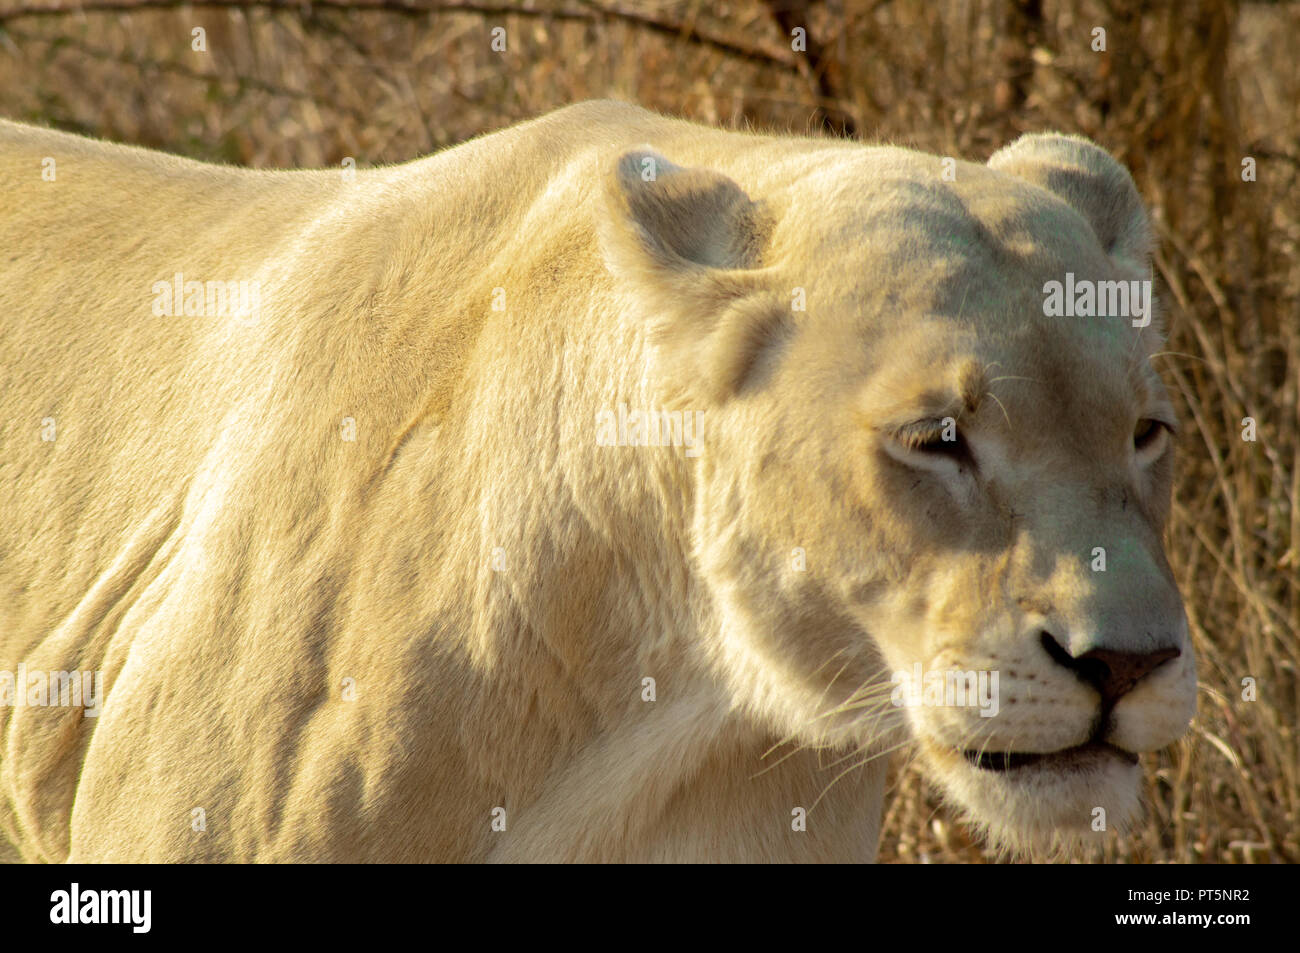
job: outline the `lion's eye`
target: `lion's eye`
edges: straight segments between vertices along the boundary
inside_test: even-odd
[[[891,453],[902,462],[933,463],[943,466],[942,461],[959,465],[974,463],[967,442],[951,417],[942,419],[918,421],[892,431],[890,440],[887,444],[891,449]]]
[[[1145,456],[1153,456],[1163,447],[1171,427],[1163,421],[1152,418],[1147,418],[1139,421],[1133,435],[1134,450]]]
[[[902,442],[909,450],[927,454],[939,454],[953,456],[960,456],[965,454],[966,448],[965,440],[959,432],[950,432],[946,434],[942,431],[934,431],[927,433],[904,437]]]

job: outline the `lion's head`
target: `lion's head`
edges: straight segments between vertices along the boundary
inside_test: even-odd
[[[884,750],[910,733],[937,783],[1002,845],[1027,849],[1133,820],[1139,810],[1138,754],[1166,746],[1182,734],[1195,710],[1195,669],[1183,606],[1161,544],[1170,504],[1173,410],[1149,359],[1162,343],[1150,290],[1149,222],[1130,176],[1110,155],[1083,139],[1047,134],[1023,138],[980,166],[900,150],[832,147],[779,168],[742,157],[725,169],[682,168],[647,148],[623,155],[611,180],[603,241],[607,261],[655,325],[652,375],[670,404],[705,411],[705,450],[693,465],[693,553],[720,620],[711,658],[737,705],[774,731],[808,744]]]

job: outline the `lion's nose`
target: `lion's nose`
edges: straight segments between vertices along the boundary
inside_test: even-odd
[[[1044,648],[1054,661],[1070,670],[1097,689],[1101,695],[1104,708],[1110,708],[1151,672],[1163,663],[1180,655],[1180,649],[1176,647],[1165,647],[1145,653],[1128,653],[1105,649],[1094,649],[1078,657],[1073,656],[1049,633],[1045,631],[1040,635]]]

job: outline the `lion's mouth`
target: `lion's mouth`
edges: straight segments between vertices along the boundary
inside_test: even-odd
[[[998,772],[1006,772],[1037,765],[1061,769],[1076,767],[1095,762],[1101,756],[1116,756],[1130,764],[1137,765],[1138,759],[1137,754],[1103,742],[1091,742],[1086,744],[1052,752],[1001,752],[966,750],[961,753],[970,764],[982,770]]]

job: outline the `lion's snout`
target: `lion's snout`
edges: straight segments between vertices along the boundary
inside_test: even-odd
[[[1111,711],[1117,702],[1131,691],[1148,675],[1165,663],[1180,656],[1182,651],[1177,645],[1163,645],[1147,651],[1135,652],[1118,651],[1104,648],[1094,649],[1076,657],[1049,632],[1042,631],[1041,644],[1051,659],[1096,689],[1100,695],[1103,712]]]

